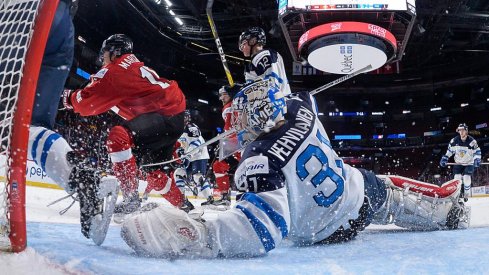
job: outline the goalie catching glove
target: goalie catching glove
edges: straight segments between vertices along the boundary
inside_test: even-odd
[[[181,210],[170,207],[161,206],[131,217],[125,220],[121,231],[121,235],[125,242],[140,255],[149,256],[162,257],[188,256],[193,257],[210,257],[214,256],[211,249],[208,245],[208,231],[203,221],[199,219],[192,219],[188,214]]]

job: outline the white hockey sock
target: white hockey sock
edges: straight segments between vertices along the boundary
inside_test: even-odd
[[[45,172],[47,176],[54,180],[58,185],[69,192],[68,183],[72,167],[68,162],[66,156],[68,152],[73,151],[64,138],[59,134],[43,127],[35,126],[31,126],[29,134],[28,153],[28,159],[32,160]]]

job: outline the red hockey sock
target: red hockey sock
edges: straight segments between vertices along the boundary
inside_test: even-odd
[[[131,194],[136,191],[137,193],[138,185],[138,177],[137,179],[138,170],[134,156],[129,159],[121,162],[117,162],[113,163],[113,170],[117,178],[120,182],[123,195],[125,197]]]
[[[148,186],[144,192],[148,193],[152,190],[158,191],[162,196],[164,198],[168,201],[173,205],[179,207],[183,204],[183,197],[182,193],[176,185],[175,181],[171,178],[170,178],[164,173],[158,170],[150,173],[147,177]]]

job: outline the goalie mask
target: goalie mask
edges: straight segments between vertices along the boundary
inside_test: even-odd
[[[231,125],[237,132],[236,136],[221,141],[221,146],[220,159],[227,157],[233,153],[242,149],[248,144],[253,141],[262,134],[268,132],[274,128],[280,121],[285,120],[286,108],[286,101],[283,94],[273,81],[269,80],[261,80],[245,87],[234,97],[232,105],[232,116]]]

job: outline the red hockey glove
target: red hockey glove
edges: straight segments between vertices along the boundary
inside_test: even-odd
[[[73,90],[65,89],[64,90],[62,94],[62,102],[65,109],[72,110],[73,108],[70,97],[73,92]]]

